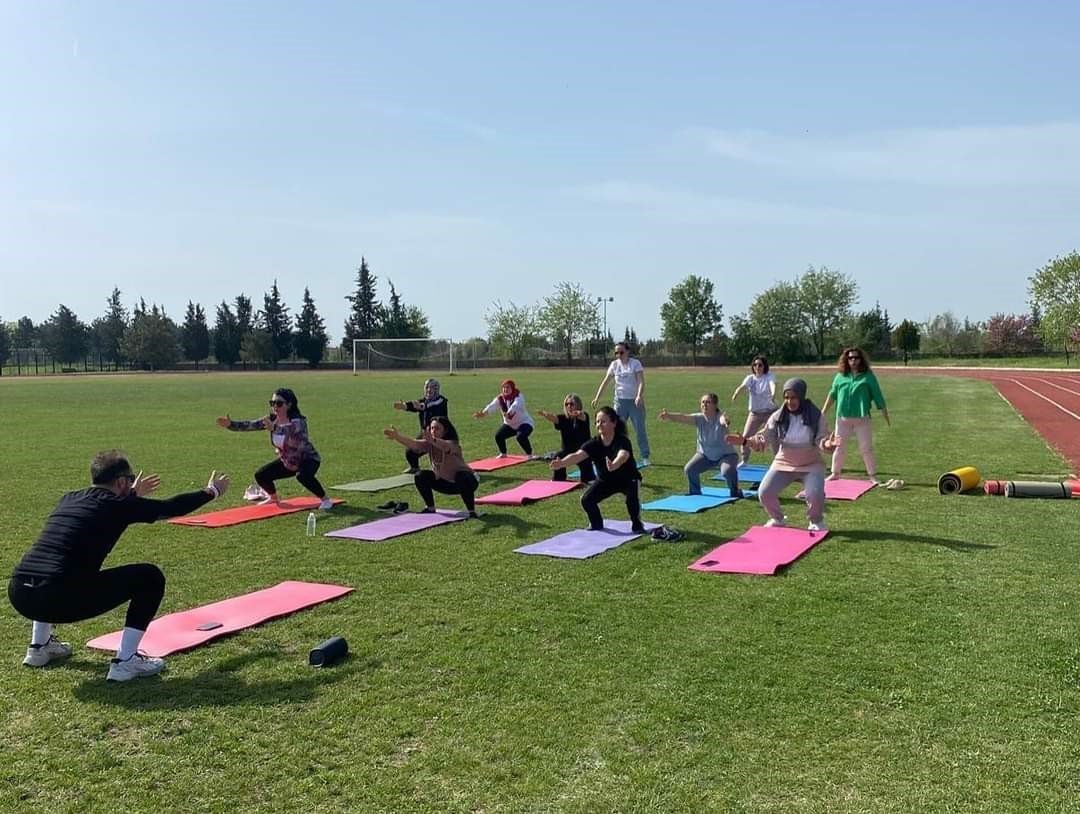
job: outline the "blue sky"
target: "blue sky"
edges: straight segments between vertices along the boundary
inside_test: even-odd
[[[0,318],[45,320],[62,301],[88,322],[101,314],[114,284],[129,307],[141,296],[180,319],[189,298],[208,308],[244,292],[259,303],[274,279],[295,315],[307,285],[334,338],[339,338],[361,256],[367,257],[385,300],[388,282],[428,314],[434,335],[460,338],[486,334],[484,315],[494,302],[537,303],[564,279],[606,298],[612,333],[630,323],[642,338],[660,335],[659,305],[688,273],[711,278],[726,317],[743,312],[760,290],[822,264],[856,279],[863,309],[879,300],[893,318],[922,320],[946,310],[975,319],[1026,310],[1027,277],[1053,257],[1080,248],[1080,104],[1075,57],[1080,5],[1043,2],[402,2],[0,2]]]

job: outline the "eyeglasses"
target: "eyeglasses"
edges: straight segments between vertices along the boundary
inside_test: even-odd
[[[272,399],[268,402],[270,406],[278,407],[286,405],[286,400],[276,399]]]
[[[851,361],[861,360],[863,358],[861,356],[852,354],[849,354],[847,357],[848,360]]]
[[[575,402],[571,401],[566,401],[565,403],[564,401],[564,406],[572,407],[576,407],[577,406]]]
[[[752,367],[763,367],[763,364],[759,362],[754,362],[753,364],[752,362]]]

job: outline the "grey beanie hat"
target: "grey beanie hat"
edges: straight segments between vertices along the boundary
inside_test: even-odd
[[[784,382],[782,390],[782,394],[788,391],[794,391],[800,400],[805,400],[807,391],[807,384],[803,378],[794,377]]]

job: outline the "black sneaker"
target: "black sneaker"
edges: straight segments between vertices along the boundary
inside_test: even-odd
[[[376,508],[380,510],[393,511],[397,505],[396,501],[391,500],[377,506]]]
[[[410,505],[406,502],[398,502],[393,508],[393,514],[400,514],[408,511]]]

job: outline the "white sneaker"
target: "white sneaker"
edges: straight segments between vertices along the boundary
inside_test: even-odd
[[[113,681],[127,681],[139,677],[156,675],[164,669],[166,663],[163,659],[146,656],[138,652],[127,660],[112,659],[106,680]]]
[[[650,464],[650,459],[647,457],[643,457],[640,463],[641,468],[642,467],[648,467]]]
[[[815,533],[824,532],[828,530],[828,528],[824,520],[817,523],[810,522],[808,526],[808,532]]]
[[[261,499],[257,501],[255,505],[259,505],[278,504],[279,502],[278,498],[276,494],[272,495],[267,494],[266,496]]]
[[[786,527],[786,517],[779,519],[770,518],[763,526],[767,528],[780,527]]]
[[[505,452],[499,452],[495,457],[499,459],[504,459],[510,456],[509,455],[509,454]]]
[[[322,510],[329,510],[334,506],[333,502],[331,498],[327,496],[321,499],[318,509]]]
[[[52,661],[69,657],[73,652],[69,643],[59,641],[54,635],[46,643],[39,645],[30,645],[27,649],[26,655],[22,663],[27,666],[38,667],[44,667]]]

